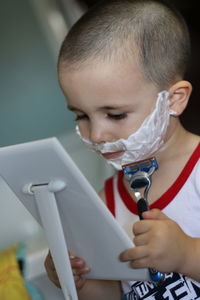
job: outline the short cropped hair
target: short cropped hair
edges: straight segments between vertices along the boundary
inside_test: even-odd
[[[69,66],[78,67],[91,60],[118,61],[125,59],[131,60],[133,56],[137,58],[141,67],[141,71],[145,78],[151,81],[157,86],[161,88],[167,88],[178,76],[182,79],[185,75],[186,70],[190,54],[190,39],[187,26],[181,14],[175,9],[162,1],[152,0],[107,0],[102,1],[87,12],[73,26],[62,43],[59,55],[58,63],[58,67],[64,63]]]

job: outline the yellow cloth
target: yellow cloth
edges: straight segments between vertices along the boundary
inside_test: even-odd
[[[0,300],[31,300],[31,299],[24,285],[24,282],[20,272],[16,258],[16,253],[17,247],[13,247],[2,251],[0,251]]]

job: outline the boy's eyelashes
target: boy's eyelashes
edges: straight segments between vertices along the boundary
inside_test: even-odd
[[[127,117],[127,113],[118,113],[114,114],[108,113],[107,115],[107,119],[108,118],[116,120],[120,120],[123,119]]]
[[[84,119],[88,119],[88,116],[84,114],[82,115],[76,115],[75,121],[83,120]]]
[[[115,120],[119,120],[123,119],[127,117],[127,113],[121,113],[115,114],[107,113],[106,116],[107,118]],[[85,114],[80,114],[82,115],[77,115],[75,119],[75,121],[83,120],[85,119],[89,119],[89,117]]]

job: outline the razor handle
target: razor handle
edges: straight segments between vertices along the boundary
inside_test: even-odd
[[[164,278],[164,274],[154,269],[149,268],[149,272],[151,280],[156,284],[161,284],[163,282]],[[138,214],[141,221],[143,219],[142,214],[144,212],[149,210],[149,207],[147,202],[144,198],[140,198],[137,202],[137,203]]]
[[[146,200],[144,198],[140,198],[137,202],[138,215],[139,215],[140,220],[141,220],[143,219],[142,214],[144,212],[149,210],[148,204]]]

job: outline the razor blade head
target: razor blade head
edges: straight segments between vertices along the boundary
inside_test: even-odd
[[[133,163],[125,164],[127,165],[122,165],[122,168],[124,175],[133,175],[139,171],[149,173],[153,168],[153,172],[154,171],[158,169],[158,164],[155,157],[151,157],[151,158],[145,160],[139,161]]]
[[[146,188],[147,186],[151,185],[151,181],[148,175],[148,173],[139,171],[133,175],[132,174],[130,178],[129,176],[129,182],[130,186],[133,190],[137,190],[142,188]]]

